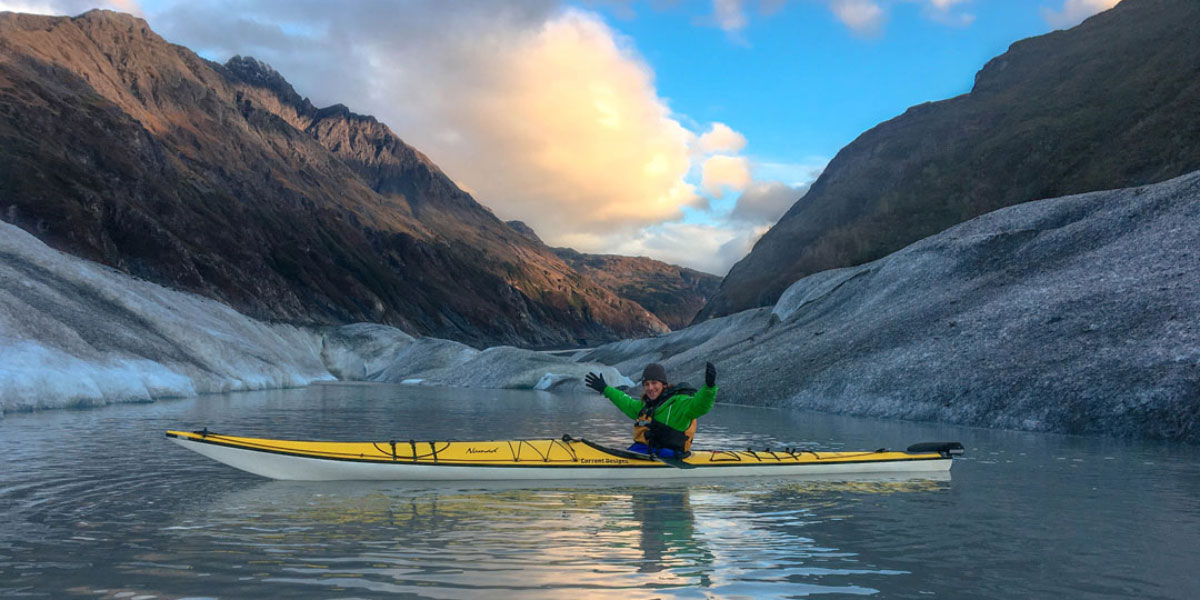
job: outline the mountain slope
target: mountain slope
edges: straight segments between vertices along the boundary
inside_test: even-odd
[[[644,309],[583,278],[547,249],[531,244],[454,185],[435,165],[373,118],[357,115],[340,106],[315,109],[268,67],[244,58],[220,66],[159,38],[140,18],[93,10],[73,19],[0,12],[0,217],[31,232],[54,247],[153,281],[221,300],[254,317],[308,324],[372,321],[475,344],[568,345],[662,332],[667,328]]]
[[[979,216],[868,264],[812,274],[791,285],[772,308],[751,309],[654,338],[618,342],[579,353],[578,360],[602,362],[634,374],[648,361],[662,362],[668,371],[688,378],[703,371],[707,360],[718,366],[721,401],[892,419],[935,421],[985,427],[1200,442],[1200,205],[1199,171],[1152,185],[1024,203]]]
[[[978,215],[1017,203],[1090,191],[1131,187],[1169,179],[1200,167],[1200,49],[1195,31],[1200,30],[1200,2],[1189,0],[1125,0],[1111,10],[1092,17],[1076,28],[1018,42],[979,71],[972,93],[948,100],[920,105],[868,131],[838,153],[812,187],[730,272],[697,320],[773,303],[789,284],[810,273],[868,262]]]
[[[717,289],[722,279],[718,276],[666,263],[645,257],[587,254],[567,248],[554,248],[554,253],[584,276],[624,298],[635,302],[647,309],[673,330],[686,327],[703,307],[706,301]]]
[[[548,248],[557,256],[590,281],[611,291],[620,297],[639,304],[672,329],[679,329],[687,326],[717,288],[722,278],[718,276],[644,257],[587,254],[568,248]],[[545,245],[534,230],[522,221],[508,221],[507,225],[537,245]]]

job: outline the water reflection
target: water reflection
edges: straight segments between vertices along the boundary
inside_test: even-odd
[[[712,447],[778,446],[801,441],[832,449],[900,447],[917,440],[959,439],[970,452],[954,469],[954,482],[780,480],[589,486],[557,483],[544,487],[270,483],[181,450],[162,437],[163,429],[185,427],[300,439],[388,439],[416,427],[429,438],[554,437],[568,431],[618,445],[628,434],[603,399],[497,391],[482,395],[381,386],[298,390],[5,416],[0,426],[0,597],[343,598],[775,597],[872,595],[889,598],[1063,598],[1095,600],[1200,598],[1194,563],[1200,543],[1200,450],[1190,446],[1070,437],[717,406],[702,441]]]
[[[642,563],[637,570],[641,573],[657,573],[686,561],[697,567],[706,567],[712,564],[714,555],[695,536],[695,516],[690,504],[691,487],[686,487],[646,488],[634,490],[630,493],[631,515],[634,523],[640,531],[639,544],[642,556]],[[711,585],[707,570],[700,570],[695,584],[706,588]]]
[[[618,590],[626,597],[656,597],[668,590],[735,594],[774,587],[790,595],[874,592],[858,582],[861,576],[886,577],[904,572],[858,565],[854,549],[836,548],[805,533],[814,521],[848,518],[841,506],[849,497],[938,491],[947,481],[878,479],[849,481],[650,482],[633,485],[596,484],[537,488],[529,484],[443,485],[266,482],[221,497],[189,513],[166,529],[181,540],[174,549],[191,571],[237,577],[244,583],[309,587],[309,594],[353,590],[373,590],[441,598],[470,598],[486,590],[529,598],[562,596],[567,589],[576,597],[605,597]],[[216,561],[210,556],[213,548],[221,549]]]

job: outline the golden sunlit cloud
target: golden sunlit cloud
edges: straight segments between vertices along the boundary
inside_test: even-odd
[[[700,152],[704,154],[725,153],[738,153],[746,146],[746,138],[723,123],[714,123],[709,131],[700,136],[697,146]]]
[[[685,178],[691,168],[690,149],[697,137],[673,118],[667,105],[657,95],[652,70],[602,21],[593,14],[569,9],[535,28],[489,32],[496,41],[457,45],[455,58],[467,75],[448,78],[437,72],[420,72],[427,95],[436,91],[435,99],[423,102],[403,95],[418,65],[404,64],[392,72],[399,77],[387,86],[398,93],[398,109],[420,112],[421,120],[407,119],[408,141],[427,152],[450,175],[479,193],[478,198],[505,219],[523,219],[551,244],[559,244],[570,234],[602,228],[630,229],[680,218],[684,207],[704,203]],[[421,125],[425,123],[439,123],[437,133]]]
[[[716,155],[706,160],[703,165],[701,186],[705,192],[720,199],[727,190],[741,192],[751,181],[749,161],[743,157]]]

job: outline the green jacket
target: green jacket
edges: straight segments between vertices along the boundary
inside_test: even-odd
[[[654,419],[679,431],[686,431],[692,420],[709,412],[714,405],[717,387],[701,387],[693,396],[678,394],[664,401],[654,413]],[[643,400],[633,398],[616,388],[609,386],[603,390],[603,395],[625,414],[632,419],[636,419],[644,406]]]

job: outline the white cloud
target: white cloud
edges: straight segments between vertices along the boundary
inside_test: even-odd
[[[749,161],[744,157],[717,155],[707,159],[703,164],[701,186],[705,192],[718,198],[723,197],[726,190],[741,192],[751,181]]]
[[[733,265],[747,255],[762,236],[771,228],[767,225],[760,225],[738,230],[736,234],[718,248],[713,259],[720,271],[707,271],[725,276]]]
[[[813,180],[820,172],[820,168],[776,165],[782,171],[807,173],[807,179],[802,183],[791,185],[776,181],[749,181],[730,214],[709,224],[669,223],[644,228],[626,236],[584,234],[572,237],[567,245],[583,251],[606,252],[637,256],[647,256],[722,276],[739,260],[743,258],[767,230],[805,193]]]
[[[831,9],[839,20],[857,34],[862,35],[876,35],[881,31],[886,15],[882,7],[875,0],[832,0]]]
[[[97,2],[90,0],[0,0],[0,12],[6,11],[28,13],[33,14],[75,16],[94,8],[104,8],[133,14],[141,17],[143,12],[137,0],[114,0]]]
[[[755,180],[766,182],[780,182],[795,188],[805,188],[819,177],[828,163],[828,159],[821,157],[810,157],[809,162],[799,163],[757,162],[754,165]]]
[[[129,13],[140,17],[144,16],[144,12],[138,1],[134,0],[112,0],[111,3],[115,10]]]
[[[714,18],[717,24],[720,28],[728,33],[735,33],[740,31],[747,25],[748,21],[744,9],[742,0],[713,0],[713,6]]]
[[[713,124],[709,131],[700,136],[697,146],[700,151],[705,154],[711,154],[721,152],[736,153],[741,151],[746,146],[746,138],[726,125],[718,122]]]
[[[957,10],[962,6],[969,4],[974,0],[828,0],[830,9],[839,20],[857,34],[868,37],[880,35],[887,20],[890,7],[900,2],[921,5],[923,15],[931,20],[945,25],[963,27],[971,25],[976,18],[973,14]]]
[[[58,10],[54,3],[50,2],[28,1],[0,1],[0,12],[4,12],[8,11],[35,14],[67,14]]]
[[[623,236],[582,234],[568,238],[569,246],[585,252],[608,252],[631,256],[647,256],[670,263],[722,276],[749,251],[753,244],[769,228],[765,226],[748,226],[711,225],[680,223],[665,223],[636,231],[631,234]]]
[[[953,9],[958,5],[967,4],[972,0],[922,0],[926,3],[922,13],[929,18],[944,25],[964,27],[972,24],[976,18],[973,14],[964,12],[957,12]]]
[[[762,182],[757,180],[742,193],[730,215],[730,220],[759,225],[773,225],[807,191],[809,184],[794,187],[781,182],[773,181]]]
[[[1115,6],[1121,0],[1065,0],[1061,9],[1057,11],[1043,7],[1041,11],[1044,20],[1051,26],[1057,29],[1064,29],[1072,27],[1080,23],[1086,18]]]

